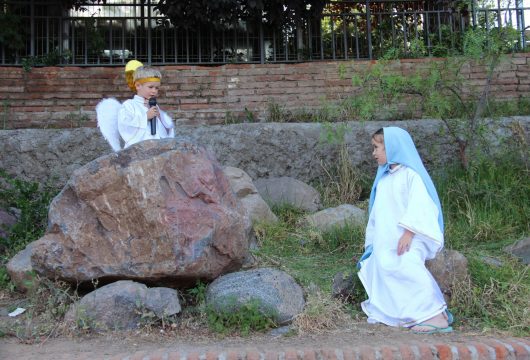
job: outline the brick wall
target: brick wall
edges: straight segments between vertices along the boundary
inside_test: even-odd
[[[180,124],[214,124],[247,116],[250,111],[256,119],[266,119],[271,104],[276,104],[287,110],[314,109],[355,94],[356,88],[352,86],[351,73],[364,71],[373,62],[367,61],[349,62],[316,62],[296,64],[236,64],[217,66],[160,66],[164,77],[158,103]],[[95,126],[95,106],[102,97],[113,97],[124,100],[132,96],[124,81],[123,67],[53,67],[33,68],[29,73],[18,67],[0,67],[0,96],[2,100],[0,111],[0,128],[30,128]],[[530,53],[519,53],[507,57],[494,81],[493,92],[496,99],[514,99],[530,96]],[[418,68],[438,59],[409,59],[395,62],[388,65],[395,71],[403,74],[412,73]],[[469,66],[466,71],[468,85],[482,86],[485,82],[485,70],[479,66]]]

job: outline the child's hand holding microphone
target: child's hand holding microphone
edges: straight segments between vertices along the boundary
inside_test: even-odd
[[[149,120],[154,118],[158,116],[158,108],[157,106],[153,106],[152,108],[151,106],[147,112],[147,119]]]

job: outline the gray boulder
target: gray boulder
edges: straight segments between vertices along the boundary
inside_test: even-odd
[[[65,316],[65,320],[86,327],[99,331],[114,330],[128,330],[138,328],[145,319],[153,320],[174,315],[180,312],[181,308],[176,290],[167,288],[148,288],[142,284],[127,280],[122,280],[102,287],[86,295],[71,307]]]
[[[276,215],[272,212],[267,204],[259,194],[250,177],[243,170],[233,167],[224,167],[224,173],[229,181],[232,189],[243,206],[248,212],[252,222],[263,222],[274,223],[278,221]]]
[[[506,247],[504,251],[518,258],[525,264],[530,264],[530,237],[528,237],[518,241],[511,245]]]
[[[299,180],[289,177],[280,177],[276,178],[267,178],[257,179],[254,183],[259,193],[264,200],[273,205],[283,205],[287,204],[309,212],[316,212],[320,207],[320,195],[314,188]]]
[[[307,215],[302,219],[301,223],[302,225],[316,228],[321,231],[328,231],[334,228],[344,226],[349,224],[356,225],[364,225],[366,222],[366,215],[365,211],[353,205],[347,204],[343,204],[337,207],[325,209],[315,213]]]
[[[18,220],[16,216],[9,211],[4,209],[0,209],[0,237],[7,238],[9,234],[10,228],[17,223]]]
[[[251,301],[257,301],[260,311],[264,314],[271,315],[276,322],[281,325],[291,322],[294,317],[303,311],[305,304],[302,288],[297,284],[291,276],[284,272],[270,268],[262,268],[233,273],[222,276],[217,279],[208,286],[206,294],[206,303],[219,311],[227,310],[232,311],[237,311],[243,304],[247,304]]]
[[[20,291],[24,292],[29,290],[37,285],[38,281],[33,271],[33,268],[31,262],[31,258],[32,250],[34,246],[34,241],[26,246],[26,248],[21,251],[12,258],[11,258],[6,267],[11,280]]]
[[[468,267],[468,262],[464,255],[454,250],[443,249],[435,258],[426,262],[426,266],[437,282],[446,300],[450,299],[452,293],[452,289],[455,285],[466,281],[469,276]]]

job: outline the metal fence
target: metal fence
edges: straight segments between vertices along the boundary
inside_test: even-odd
[[[442,2],[373,0],[369,1],[330,1],[320,18],[305,21],[295,26],[271,28],[262,23],[240,22],[220,31],[208,26],[198,26],[192,29],[184,29],[172,25],[166,17],[156,11],[150,0],[107,0],[106,5],[85,4],[82,10],[65,10],[52,1],[34,0],[3,0],[0,15],[0,63],[6,65],[23,65],[29,62],[33,65],[108,65],[123,64],[133,58],[149,64],[208,64],[289,62],[348,59],[375,59],[390,53],[400,57],[430,55],[443,56],[447,49],[457,50],[461,47],[463,32],[472,25],[491,31],[504,27],[517,32],[518,38],[512,47],[523,49],[526,43],[525,9],[521,0],[501,6],[500,0],[493,6],[483,7],[473,6],[456,9],[438,4],[447,4]]]

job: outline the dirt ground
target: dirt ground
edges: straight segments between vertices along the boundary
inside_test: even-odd
[[[68,327],[63,324],[31,317],[27,312],[16,317],[9,317],[8,312],[19,306],[23,306],[25,300],[22,296],[17,297],[0,290],[0,360],[13,360],[36,359],[40,360],[63,359],[104,359],[119,355],[130,355],[140,351],[151,353],[160,349],[184,353],[195,352],[205,353],[209,351],[245,350],[252,349],[262,352],[270,350],[281,351],[289,349],[305,349],[342,348],[366,346],[377,347],[410,344],[428,344],[445,343],[454,344],[477,341],[490,338],[504,338],[506,334],[496,333],[479,333],[466,330],[456,317],[453,333],[446,334],[426,335],[414,334],[407,330],[380,325],[368,324],[362,314],[357,320],[353,320],[348,316],[340,317],[339,323],[332,325],[333,329],[307,331],[301,334],[296,334],[287,327],[272,330],[262,333],[254,333],[249,336],[220,335],[209,331],[203,321],[197,321],[193,316],[180,318],[180,323],[146,326],[134,331],[111,332],[98,334]]]
[[[452,334],[426,335],[417,335],[405,330],[358,322],[348,326],[326,331],[319,334],[289,335],[277,335],[271,332],[244,337],[236,336],[223,336],[208,334],[180,334],[176,331],[162,331],[158,328],[148,331],[115,332],[97,335],[62,336],[54,338],[39,338],[30,343],[25,343],[16,337],[10,336],[0,338],[0,359],[14,359],[18,360],[29,359],[47,360],[56,359],[103,359],[118,355],[130,355],[140,351],[153,352],[160,349],[185,353],[196,351],[203,353],[213,350],[220,351],[254,349],[264,352],[269,350],[339,348],[366,346],[376,347],[408,344],[465,343],[493,337],[499,338],[501,336],[484,335],[456,330]]]

